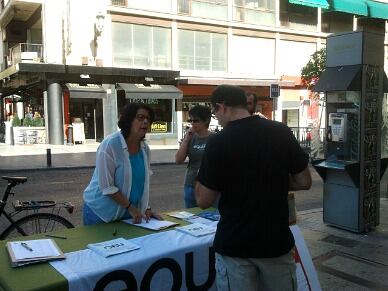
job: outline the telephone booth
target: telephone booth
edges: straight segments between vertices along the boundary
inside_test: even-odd
[[[358,233],[368,231],[379,224],[380,180],[387,165],[387,159],[380,160],[381,134],[381,107],[384,91],[384,84],[386,77],[384,73],[384,35],[376,33],[363,31],[328,36],[327,45],[327,61],[326,68],[315,87],[314,91],[325,93],[325,118],[326,122],[324,139],[324,159],[312,161],[314,166],[324,182],[323,197],[323,220],[327,224]]]

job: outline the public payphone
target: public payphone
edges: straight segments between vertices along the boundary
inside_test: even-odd
[[[329,113],[328,129],[326,137],[326,138],[328,142],[346,143],[347,141],[347,130],[348,132],[347,123],[347,113]]]
[[[324,140],[324,159],[314,161],[313,165],[324,181],[323,198],[323,220],[328,224],[356,232],[368,231],[379,223],[380,179],[386,167],[386,160],[380,160],[381,104],[383,93],[384,35],[362,31],[329,36],[327,42],[327,66],[314,90],[320,92],[325,92],[325,113],[326,126]]]

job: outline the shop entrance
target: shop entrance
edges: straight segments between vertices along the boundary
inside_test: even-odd
[[[80,99],[72,98],[70,102],[70,116],[72,123],[81,122],[84,124],[85,139],[100,142],[103,138],[103,122],[102,103],[102,99]]]

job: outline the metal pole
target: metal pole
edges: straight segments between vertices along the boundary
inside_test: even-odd
[[[47,162],[47,167],[51,167],[52,165],[51,153],[51,149],[49,148],[46,149],[47,156],[46,154]]]

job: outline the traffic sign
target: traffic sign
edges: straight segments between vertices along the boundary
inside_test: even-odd
[[[271,84],[270,87],[270,96],[271,98],[275,98],[279,97],[280,93],[280,89],[278,84]]]

